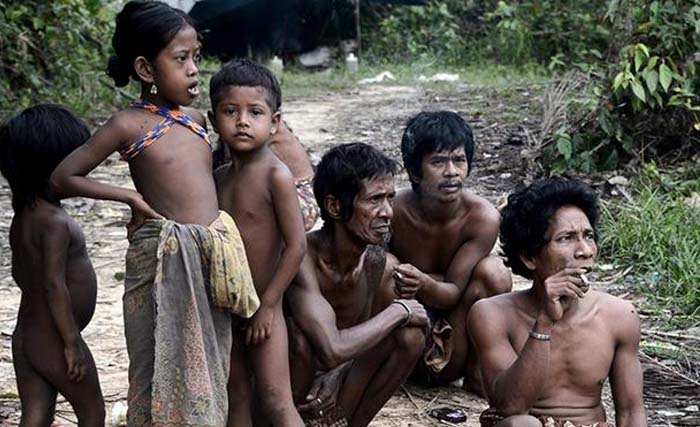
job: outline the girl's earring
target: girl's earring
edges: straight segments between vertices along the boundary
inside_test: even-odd
[[[275,128],[271,128],[270,130],[270,134],[273,135],[275,134],[277,129]]]
[[[156,95],[158,92],[157,86],[154,83],[151,87],[150,92],[151,95]]]

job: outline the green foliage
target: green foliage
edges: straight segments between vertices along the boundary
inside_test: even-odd
[[[564,133],[573,135],[571,150],[550,150],[551,165],[557,172],[571,167],[586,172],[618,167],[622,162],[634,157],[644,160],[659,158],[672,151],[690,152],[700,148],[700,73],[697,68],[700,57],[700,0],[647,0],[643,1],[621,0],[609,0],[606,18],[615,37],[610,39],[606,63],[597,64],[589,95],[597,97],[596,107],[582,116],[573,114]],[[559,140],[566,139],[567,135],[558,135]]]
[[[594,0],[583,2],[572,0],[523,0],[518,2],[512,1],[499,1],[495,10],[486,14],[487,19],[496,23],[494,53],[505,62],[519,64],[531,61],[549,64],[550,68],[563,68],[571,64],[581,64],[585,61],[596,60],[608,44],[609,31],[602,18],[607,0]]]
[[[684,142],[699,142],[697,132],[700,128],[700,98],[697,93],[700,88],[700,74],[697,69],[700,49],[700,1],[675,0],[651,1],[632,7],[635,3],[619,0],[613,0],[609,11],[610,19],[616,24],[622,19],[626,22],[632,22],[633,29],[629,44],[621,49],[619,62],[611,67],[611,114],[618,117],[623,123],[625,133],[640,141],[642,146],[652,143],[657,139],[679,139]],[[669,133],[660,133],[649,126],[649,116],[676,119],[675,124],[681,125]],[[620,8],[631,9],[617,17],[613,14]]]
[[[661,307],[682,315],[700,315],[700,262],[700,206],[693,204],[692,200],[700,204],[700,168],[682,169],[674,175],[660,173],[653,163],[644,165],[644,175],[634,183],[634,199],[633,203],[621,202],[605,205],[603,210],[601,254],[621,267],[632,267],[632,274],[637,278],[640,289]]]
[[[371,56],[394,62],[402,62],[414,60],[426,60],[437,61],[443,64],[464,64],[469,60],[466,41],[461,31],[460,20],[460,13],[464,10],[463,2],[455,0],[443,1],[434,0],[425,6],[402,7],[395,9],[390,9],[391,13],[379,22],[378,26],[371,29],[369,47]]]
[[[12,0],[0,2],[0,100],[0,117],[4,117],[33,104],[41,102],[63,103],[82,114],[98,106],[102,106],[112,100],[115,91],[102,83],[107,55],[105,51],[109,44],[114,13],[99,0],[55,0],[51,1],[33,0],[29,1]]]

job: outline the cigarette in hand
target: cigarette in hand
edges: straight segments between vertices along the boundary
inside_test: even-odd
[[[395,274],[398,279],[402,280],[404,277],[400,272],[396,271],[395,270]]]
[[[583,287],[587,287],[586,288],[590,287],[590,281],[587,277],[586,275],[582,274],[581,273],[580,277],[583,282]]]

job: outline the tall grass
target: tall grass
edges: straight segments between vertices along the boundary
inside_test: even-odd
[[[633,202],[616,202],[603,205],[602,255],[619,266],[632,267],[632,273],[639,279],[640,289],[658,308],[671,310],[674,314],[696,316],[700,315],[700,206],[693,206],[691,201],[693,194],[700,192],[700,168],[696,168],[680,177],[658,176],[657,179],[641,178],[635,181]]]

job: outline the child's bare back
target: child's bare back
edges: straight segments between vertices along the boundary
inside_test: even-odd
[[[50,422],[52,417],[57,392],[61,393],[72,405],[83,425],[103,425],[103,402],[95,365],[88,348],[79,333],[88,324],[95,310],[97,286],[95,273],[87,254],[84,238],[79,226],[61,207],[39,199],[33,209],[27,209],[15,215],[10,231],[13,277],[23,292],[16,326],[13,336],[13,357],[20,396],[31,397],[22,401],[23,417]]]
[[[14,216],[10,231],[10,243],[12,251],[12,264],[13,278],[22,291],[22,299],[17,326],[23,325],[24,330],[41,329],[47,326],[53,329],[53,322],[49,308],[52,294],[57,291],[56,286],[64,282],[69,294],[72,312],[78,330],[82,331],[94,313],[97,289],[96,277],[87,253],[83,234],[78,224],[58,205],[39,199],[33,209],[26,209]]]
[[[71,404],[81,426],[104,426],[104,403],[93,358],[80,333],[90,320],[95,310],[97,286],[95,273],[87,253],[84,236],[79,226],[62,208],[59,201],[48,190],[48,180],[55,166],[89,137],[89,130],[66,109],[55,105],[38,105],[24,111],[0,127],[0,170],[12,188],[14,215],[10,229],[10,245],[12,252],[12,276],[22,292],[17,322],[12,339],[13,362],[22,409],[21,426],[48,426],[53,419],[57,393],[61,393]]]

